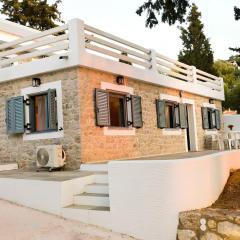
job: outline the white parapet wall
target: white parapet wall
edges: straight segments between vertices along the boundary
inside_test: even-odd
[[[179,212],[194,209],[204,208],[210,206],[218,197],[222,191],[227,180],[231,169],[236,169],[240,168],[240,150],[220,152],[195,158],[172,160],[152,160],[130,161],[113,161],[109,163],[109,187],[112,225],[113,231],[121,232],[140,239],[155,240],[175,240],[177,229]]]

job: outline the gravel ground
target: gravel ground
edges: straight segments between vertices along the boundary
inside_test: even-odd
[[[240,170],[238,170],[231,173],[229,178],[225,186],[223,191],[219,197],[219,198],[212,206],[212,208],[231,209],[235,209],[239,210],[240,208]]]
[[[0,200],[0,239],[3,240],[123,240],[134,240],[134,238],[128,237],[124,235],[119,234],[100,228],[75,221],[67,220],[56,216],[31,209],[13,204],[5,201]]]

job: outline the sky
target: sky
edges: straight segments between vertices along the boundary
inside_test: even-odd
[[[152,29],[147,29],[145,26],[145,17],[140,17],[135,13],[136,9],[146,0],[62,0],[62,3],[60,7],[62,14],[62,18],[67,21],[73,18],[79,18],[88,24],[138,44],[147,48],[155,49],[160,53],[172,58],[176,59],[180,49],[181,49],[180,31],[177,27],[179,24],[172,26],[161,23],[156,27]],[[227,48],[232,47],[240,46],[240,21],[235,21],[234,19],[233,6],[240,6],[240,0],[196,0],[195,3],[199,8],[202,13],[202,21],[205,27],[204,30],[206,35],[210,40],[214,54],[214,59],[227,59],[233,53]],[[55,1],[53,0],[49,0],[50,3]]]

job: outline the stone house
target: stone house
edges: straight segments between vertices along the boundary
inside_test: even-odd
[[[148,49],[92,27],[77,19],[73,19],[68,24],[43,32],[39,32],[14,24],[15,28],[21,33],[10,41],[1,36],[14,34],[0,22],[0,39],[5,42],[0,47],[0,162],[17,162],[20,167],[35,167],[36,147],[40,145],[62,144],[67,154],[67,169],[78,169],[81,162],[104,162],[109,160],[122,159],[147,158],[151,156],[192,151],[202,151],[208,148],[205,143],[206,135],[216,134],[221,128],[222,122],[221,103],[224,99],[223,79],[217,77],[162,55],[151,49]],[[13,23],[4,22],[5,25]]]

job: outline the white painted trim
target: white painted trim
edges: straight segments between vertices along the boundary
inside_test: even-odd
[[[7,164],[0,164],[0,172],[3,171],[9,171],[18,169],[18,164],[16,163],[11,163]]]
[[[29,27],[6,20],[2,19],[0,19],[0,31],[3,31],[9,34],[16,35],[20,37],[24,37],[24,36],[36,33],[40,33],[40,31],[34,29]]]
[[[172,128],[174,129],[168,128],[164,128],[166,129],[162,129],[162,134],[168,136],[177,136],[182,135],[182,129],[176,129]]]
[[[58,129],[64,126],[63,123],[63,119],[62,98],[62,92],[61,81],[55,81],[57,82],[53,82],[42,84],[38,87],[29,87],[22,89],[21,90],[21,95],[23,95],[25,100],[26,99],[27,99],[29,95],[37,94],[39,93],[48,91],[48,89],[56,89],[57,99],[57,109],[58,125]],[[29,140],[36,140],[45,139],[60,138],[64,137],[64,130],[60,131],[42,133],[27,133],[27,132],[23,134],[23,139],[24,141]],[[29,123],[30,119],[29,114],[29,106],[25,106],[25,124]]]
[[[128,128],[119,128],[109,127],[105,127],[103,129],[104,131],[104,135],[107,136],[131,136],[135,135],[135,128],[130,127]]]
[[[104,135],[107,136],[131,136],[135,135],[135,128],[130,127],[126,128],[120,128],[108,127],[104,127],[103,130]],[[115,91],[129,94],[133,94],[134,93],[134,89],[130,87],[123,85],[119,85],[106,82],[101,82],[101,89],[106,90],[111,90]],[[128,111],[128,118],[131,118],[131,115],[130,111]],[[128,109],[129,110],[129,106]]]
[[[110,90],[126,93],[133,94],[134,92],[133,88],[131,87],[130,87],[123,85],[119,85],[106,82],[101,82],[101,89],[106,90]]]
[[[160,100],[165,100],[177,102],[179,103],[180,101],[180,97],[175,96],[167,94],[162,94],[161,92],[160,96]]]
[[[216,109],[216,105],[215,104],[207,103],[203,103],[202,106],[205,107]]]
[[[193,141],[190,142],[191,150],[194,151],[198,151],[198,142],[197,129],[196,112],[195,101],[193,99],[189,99],[183,98],[182,101],[182,103],[189,105],[191,105],[191,108],[188,108],[189,124],[190,128],[192,129],[190,133],[191,135],[190,137]]]
[[[191,129],[190,134],[191,134],[190,137],[191,141],[190,142],[191,147],[191,151],[198,151],[198,142],[197,133],[196,118],[196,114],[195,101],[192,99],[184,98],[180,98],[180,97],[167,94],[160,94],[160,99],[162,100],[175,101],[173,102],[183,103],[189,105],[191,105],[192,110],[188,108],[189,120],[189,125]],[[187,140],[187,133],[185,129],[162,129],[163,136],[164,135],[174,135],[172,136],[180,135],[183,133],[184,133],[185,139],[185,150],[188,151]]]

